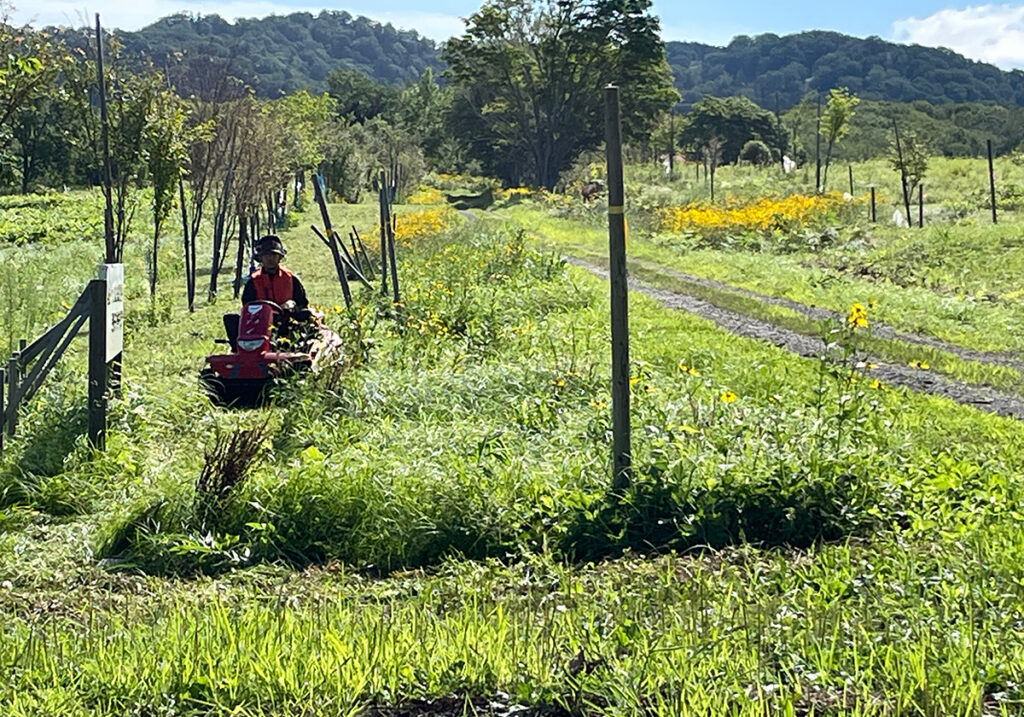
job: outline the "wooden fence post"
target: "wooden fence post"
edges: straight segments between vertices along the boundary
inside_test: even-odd
[[[624,187],[620,113],[618,87],[609,84],[605,90],[606,153],[607,159],[609,248],[611,315],[613,453],[612,489],[619,492],[631,484],[631,446],[630,423],[628,306],[628,289],[625,244]]]
[[[876,190],[874,186],[870,186],[870,217],[872,223],[876,222]]]
[[[0,423],[2,423],[6,412],[5,396],[6,380],[6,369],[0,367]],[[0,425],[0,455],[1,457],[4,449],[4,441],[6,432],[3,425]]]
[[[94,449],[105,450],[107,394],[106,327],[106,306],[107,284],[106,279],[93,279],[89,285],[89,339],[88,362],[88,439]]]
[[[17,410],[19,402],[17,393],[20,380],[20,373],[19,368],[20,356],[18,351],[8,359],[6,374],[8,390],[7,393],[7,402],[10,407],[7,412],[4,430],[8,436],[13,436],[17,425]]]

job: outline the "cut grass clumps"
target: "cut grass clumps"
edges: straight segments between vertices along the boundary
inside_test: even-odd
[[[569,276],[560,260],[524,248],[522,232],[483,220],[471,227],[415,243],[408,251],[404,306],[369,306],[356,317],[359,361],[346,362],[343,369],[289,383],[273,411],[275,428],[262,444],[267,458],[244,480],[231,479],[229,490],[204,490],[214,499],[197,501],[195,477],[201,466],[159,468],[147,492],[109,518],[100,532],[98,555],[155,574],[215,573],[257,563],[278,562],[296,566],[341,562],[376,574],[433,565],[453,557],[514,561],[540,551],[568,560],[597,560],[629,550],[647,552],[740,544],[804,547],[902,524],[898,508],[910,477],[930,460],[928,453],[908,449],[907,433],[892,430],[891,413],[901,401],[859,376],[853,356],[854,328],[834,325],[828,339],[831,351],[814,364],[738,344],[721,347],[718,333],[692,318],[663,315],[638,298],[637,350],[652,360],[633,367],[636,481],[626,494],[608,494],[608,410],[604,297],[589,283]]]
[[[685,402],[640,410],[665,428],[648,422],[644,439],[646,454],[639,456],[635,479],[624,491],[610,491],[598,497],[574,516],[560,546],[569,560],[590,561],[618,556],[627,551],[646,553],[722,547],[744,543],[764,547],[808,548],[818,543],[837,540],[900,522],[898,511],[909,481],[906,450],[869,417],[881,407],[867,393],[841,381],[837,389],[823,384],[807,409],[786,410],[777,405],[736,405],[735,393],[725,392],[716,401],[702,390],[689,388]]]
[[[881,490],[866,477],[843,473],[825,478],[803,474],[799,470],[788,474],[698,482],[689,476],[643,474],[623,492],[610,492],[578,514],[561,546],[567,558],[580,562],[619,557],[628,551],[642,554],[669,551],[686,551],[697,548],[719,549],[729,545],[747,543],[762,547],[808,548],[823,541],[832,541],[863,532],[878,522],[868,509],[879,510]]]

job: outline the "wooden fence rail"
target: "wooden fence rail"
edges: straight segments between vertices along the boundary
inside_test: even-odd
[[[109,369],[112,361],[119,362],[122,327],[121,265],[106,265],[99,279],[92,280],[64,317],[31,343],[21,339],[19,347],[6,362],[6,368],[0,368],[0,455],[4,449],[4,438],[13,437],[17,428],[20,408],[36,394],[46,377],[53,369],[87,321],[90,325],[89,376],[89,438],[94,447],[103,448],[106,425],[106,396],[109,385]],[[110,274],[110,267],[116,267],[115,274]]]

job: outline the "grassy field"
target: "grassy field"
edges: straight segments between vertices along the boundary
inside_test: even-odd
[[[1024,425],[935,398],[876,385],[861,375],[848,352],[859,336],[841,321],[830,328],[835,351],[812,360],[724,333],[704,320],[631,296],[634,483],[624,494],[609,491],[607,289],[600,280],[564,264],[558,251],[599,255],[600,231],[580,210],[555,219],[544,206],[524,204],[400,243],[401,308],[360,290],[356,315],[347,316],[325,250],[306,228],[316,217],[310,210],[283,234],[293,267],[346,342],[346,359],[323,374],[287,385],[277,405],[261,411],[227,412],[209,406],[195,380],[231,300],[223,296],[188,315],[180,288],[168,281],[150,304],[141,253],[129,252],[125,398],[116,403],[108,451],[95,455],[83,444],[83,356],[74,354],[28,410],[0,468],[0,712],[6,715],[386,715],[412,700],[434,714],[506,713],[519,705],[543,714],[873,714],[884,715],[1019,714],[1024,696],[1022,519]],[[852,301],[877,300],[869,316],[975,348],[1017,350],[1010,320],[1020,319],[1008,274],[1016,225],[987,227],[885,230],[815,253],[775,253],[687,247],[637,226],[630,239],[632,257],[845,312]],[[12,319],[0,336],[10,341],[52,320],[53,302],[73,301],[99,253],[99,242],[63,241],[0,249],[0,262],[21,262],[4,296]],[[955,318],[968,300],[957,288],[856,278],[834,266],[845,247],[860,263],[903,247],[907,264],[926,247],[943,273],[953,264],[948,235],[971,264],[961,283],[985,282],[1002,299],[977,303],[974,321]],[[205,450],[240,428],[264,437],[249,477],[219,500],[195,489]],[[374,236],[375,206],[332,206],[335,223]],[[175,273],[175,248],[168,242],[165,277]],[[412,226],[423,207],[397,207]]]

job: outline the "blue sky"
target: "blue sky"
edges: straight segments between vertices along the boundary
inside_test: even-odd
[[[670,0],[654,0],[653,10],[661,19],[665,40],[689,40],[725,45],[734,35],[768,33],[785,34],[812,29],[834,30],[857,36],[875,35],[894,41],[949,47],[971,58],[991,62],[1005,68],[1024,68],[1024,5],[947,3],[924,0],[862,0],[858,2],[811,2],[792,0],[719,0],[715,2],[674,2]],[[439,41],[461,31],[463,18],[474,12],[481,4],[476,0],[393,0],[385,4],[372,0],[326,0],[325,4],[314,4],[316,0],[201,0],[131,0],[14,0],[13,22],[37,24],[82,24],[83,19],[99,11],[106,26],[137,29],[165,15],[182,11],[206,14],[216,13],[228,19],[283,14],[295,11],[343,10],[416,31]]]

